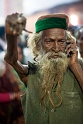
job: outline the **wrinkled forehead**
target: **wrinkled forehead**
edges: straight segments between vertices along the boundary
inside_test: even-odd
[[[66,36],[66,31],[63,29],[57,28],[54,28],[50,29],[44,30],[43,29],[42,34],[43,39],[44,37],[51,38],[65,38]]]

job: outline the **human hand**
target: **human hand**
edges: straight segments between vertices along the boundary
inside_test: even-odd
[[[68,45],[67,45],[65,50],[69,59],[69,66],[71,69],[72,65],[73,65],[77,63],[78,63],[78,51],[76,43],[76,39],[70,34],[66,34],[68,35],[67,42]]]
[[[5,28],[6,34],[15,35],[16,36],[17,34],[17,36],[21,34],[22,32],[23,29],[24,31],[26,24],[26,18],[21,14],[17,13],[13,13],[13,14],[7,16],[5,22]]]

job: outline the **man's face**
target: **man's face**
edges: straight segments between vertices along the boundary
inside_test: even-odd
[[[45,30],[43,31],[42,40],[42,46],[45,51],[45,53],[53,51],[56,53],[60,52],[64,52],[65,50],[66,44],[65,40],[66,42],[66,39],[65,34],[66,36],[65,31],[64,29],[54,28],[52,29]],[[56,58],[57,58],[57,56],[53,56]]]
[[[67,56],[65,52],[66,42],[66,34],[65,30],[57,28],[53,28],[53,29],[44,30],[42,36],[41,41],[42,49],[40,49],[39,59],[38,62],[40,63],[38,63],[40,66],[40,73],[46,76],[45,77],[46,79],[50,79],[49,78],[49,75],[47,78],[46,77],[47,74],[50,75],[50,77],[55,78],[56,78],[56,75],[61,76],[59,75],[63,75],[63,74],[66,70],[66,69],[68,66],[68,60]],[[57,80],[59,79],[58,77]]]

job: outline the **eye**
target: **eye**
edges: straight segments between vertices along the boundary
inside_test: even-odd
[[[57,42],[64,43],[66,41],[63,39],[61,39]]]
[[[51,40],[49,39],[44,42],[48,43],[46,42],[51,42]]]
[[[54,40],[52,39],[46,39],[45,42],[48,43],[54,42]]]

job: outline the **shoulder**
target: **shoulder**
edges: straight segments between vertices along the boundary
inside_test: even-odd
[[[32,62],[28,61],[28,74],[32,74],[36,73],[37,69],[37,65],[34,63],[30,63]]]

